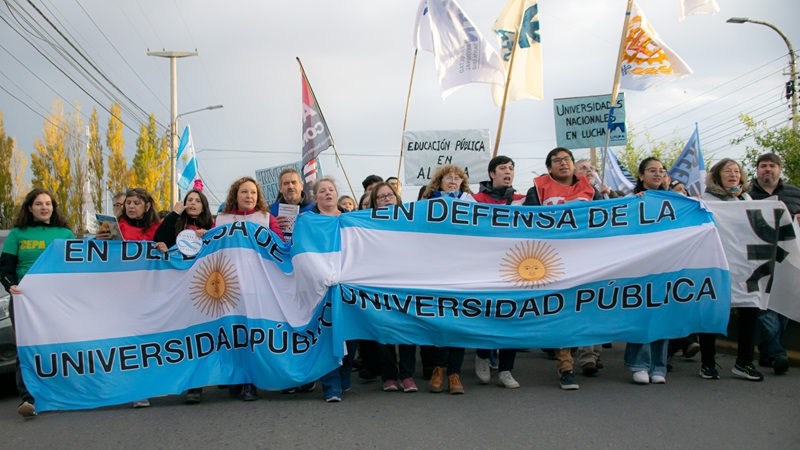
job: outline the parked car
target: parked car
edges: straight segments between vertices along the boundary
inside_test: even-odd
[[[0,296],[0,374],[11,373],[15,372],[15,363],[17,354],[15,336],[11,323],[9,309],[10,295],[3,290]],[[9,234],[9,230],[0,230],[0,250]]]

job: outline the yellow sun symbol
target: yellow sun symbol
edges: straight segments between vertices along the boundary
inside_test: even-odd
[[[514,283],[515,286],[527,288],[538,288],[558,280],[558,275],[564,275],[562,262],[553,248],[544,242],[530,241],[525,241],[510,249],[500,263],[500,274],[506,281]]]
[[[231,310],[238,304],[240,292],[234,265],[229,259],[222,254],[218,253],[204,260],[197,271],[190,285],[190,295],[195,307],[207,315],[219,317]]]

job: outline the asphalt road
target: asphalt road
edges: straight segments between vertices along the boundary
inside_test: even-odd
[[[668,376],[666,385],[634,385],[622,362],[623,343],[615,343],[613,349],[603,351],[606,368],[591,379],[578,374],[579,391],[559,390],[554,363],[538,350],[518,354],[514,376],[522,386],[514,391],[496,386],[497,372],[493,372],[492,385],[480,385],[473,373],[474,352],[468,349],[462,378],[466,395],[430,394],[417,372],[420,392],[411,394],[382,392],[380,382],[361,382],[354,373],[353,389],[345,395],[342,403],[324,403],[319,385],[313,393],[288,395],[260,390],[260,401],[247,403],[229,398],[227,391],[208,386],[201,405],[184,405],[181,395],[152,399],[150,408],[134,409],[126,405],[87,411],[50,412],[26,421],[15,412],[19,401],[8,386],[11,380],[7,377],[0,402],[0,448],[171,448],[440,448],[529,448],[546,449],[597,448],[632,449],[800,449],[800,368],[793,367],[788,374],[777,376],[765,368],[765,381],[758,383],[734,378],[730,371],[735,358],[718,354],[721,380],[705,380],[698,377],[699,356],[689,361],[676,356],[675,369]]]

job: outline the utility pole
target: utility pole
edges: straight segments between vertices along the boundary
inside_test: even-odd
[[[170,131],[170,181],[171,185],[170,190],[170,206],[175,204],[178,199],[178,191],[176,183],[177,179],[176,174],[176,156],[178,143],[177,126],[177,58],[190,57],[199,55],[198,51],[192,52],[180,52],[172,51],[150,52],[148,48],[147,56],[152,56],[170,58],[170,74],[171,78],[170,87],[171,98]]]

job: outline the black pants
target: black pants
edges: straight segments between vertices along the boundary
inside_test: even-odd
[[[447,375],[456,374],[460,374],[463,363],[465,351],[465,348],[445,347],[435,347],[434,362],[437,367],[447,367]]]
[[[513,370],[514,363],[517,351],[516,349],[500,349],[498,357],[498,371],[509,371]],[[489,358],[491,350],[487,349],[476,349],[477,356],[484,359]]]
[[[750,364],[753,362],[755,341],[755,335],[758,324],[758,318],[759,308],[753,307],[737,308],[739,318],[738,327],[738,347],[736,363],[742,365]]]
[[[400,380],[413,377],[415,371],[416,355],[416,345],[407,345],[381,344],[380,349],[381,377],[384,382],[388,380]]]
[[[15,366],[15,376],[17,388],[20,396],[24,402],[26,401],[32,404],[36,403],[33,397],[27,389],[25,384],[23,378],[20,365],[19,357],[17,355]],[[12,295],[9,301],[9,311],[12,327],[14,327],[15,322],[14,318],[13,295]]]

